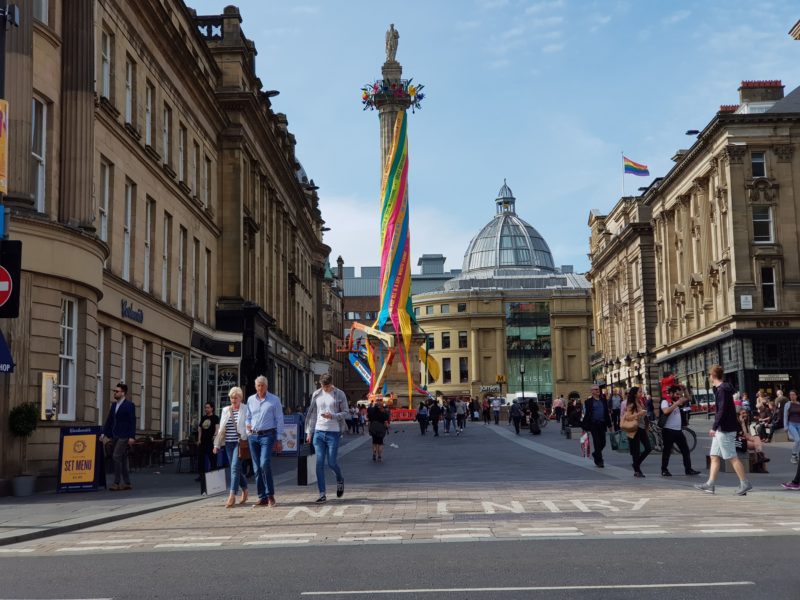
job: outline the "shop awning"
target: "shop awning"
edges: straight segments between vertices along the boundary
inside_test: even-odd
[[[12,357],[10,349],[1,331],[0,333],[0,373],[13,373],[14,371],[15,364]]]

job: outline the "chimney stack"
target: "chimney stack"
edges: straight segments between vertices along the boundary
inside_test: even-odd
[[[755,81],[742,81],[738,89],[740,98],[740,104],[760,102],[774,102],[784,98],[784,87],[781,80],[757,80]]]

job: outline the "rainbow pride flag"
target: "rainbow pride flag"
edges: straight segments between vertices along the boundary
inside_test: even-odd
[[[628,158],[623,155],[624,171],[625,174],[630,174],[638,176],[648,176],[650,175],[648,167],[646,165],[635,162]]]

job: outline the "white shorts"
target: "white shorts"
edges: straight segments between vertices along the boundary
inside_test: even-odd
[[[724,460],[728,460],[736,457],[735,440],[737,432],[734,431],[728,432],[717,431],[712,440],[710,452],[710,456],[719,456]]]

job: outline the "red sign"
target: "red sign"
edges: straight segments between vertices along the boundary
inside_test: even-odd
[[[11,275],[4,267],[0,266],[0,308],[10,299],[13,289],[13,281]]]

